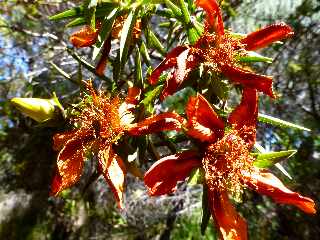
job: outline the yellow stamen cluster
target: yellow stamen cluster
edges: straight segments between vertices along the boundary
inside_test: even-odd
[[[244,45],[240,43],[239,39],[232,37],[229,33],[222,36],[217,36],[216,34],[206,33],[198,40],[195,46],[201,52],[199,52],[204,58],[205,65],[214,72],[221,72],[218,66],[222,64],[232,64],[232,65],[237,63],[236,57],[239,55],[244,53]]]
[[[100,92],[97,94],[93,88],[92,83],[88,83],[87,88],[90,93],[92,99],[87,99],[86,105],[81,112],[80,115],[73,119],[74,123],[79,124],[81,128],[85,128],[94,130],[95,138],[102,138],[105,142],[114,143],[122,136],[123,132],[123,126],[121,126],[119,111],[120,104],[120,100],[118,97],[110,98],[106,96]]]
[[[221,139],[208,147],[205,156],[202,161],[203,167],[205,171],[205,175],[208,186],[211,190],[219,190],[223,191],[226,190],[233,194],[234,196],[238,196],[242,191],[243,185],[241,180],[242,178],[242,171],[251,171],[252,167],[253,159],[250,155],[246,142],[239,136],[237,131],[233,130],[228,133]]]

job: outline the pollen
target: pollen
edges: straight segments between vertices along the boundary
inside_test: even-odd
[[[194,47],[198,50],[198,54],[204,58],[205,65],[213,72],[221,72],[219,66],[226,64],[233,64],[231,65],[237,64],[237,56],[242,55],[245,53],[244,46],[237,38],[233,37],[229,34],[227,34],[220,36],[206,32],[197,42]]]
[[[205,156],[202,161],[203,167],[205,171],[205,175],[208,186],[211,190],[219,190],[223,191],[226,190],[230,192],[234,197],[238,197],[243,191],[242,174],[243,171],[252,171],[253,165],[253,157],[250,156],[248,146],[243,139],[239,136],[237,130],[232,130],[221,139],[215,143],[210,145],[207,149]]]
[[[78,125],[82,128],[89,129],[93,130],[95,138],[102,138],[106,142],[112,143],[116,143],[118,139],[122,136],[123,132],[123,126],[121,126],[120,117],[119,113],[120,101],[119,97],[111,98],[105,95],[101,92],[96,93],[90,81],[86,86],[90,94],[89,98],[85,99],[85,105],[81,112],[78,116],[73,119],[73,122]]]

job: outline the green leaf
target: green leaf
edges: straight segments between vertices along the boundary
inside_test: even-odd
[[[149,113],[153,113],[154,110],[153,105],[154,100],[158,97],[162,90],[163,86],[164,85],[160,85],[154,88],[154,89],[150,91],[145,94],[145,97],[141,103],[139,103],[144,105],[147,112]]]
[[[119,59],[120,57],[121,70],[127,60],[129,49],[132,37],[132,34],[135,24],[139,9],[138,11],[137,9],[132,11],[131,11],[128,16],[124,23],[123,28],[121,32],[120,43],[120,52]]]
[[[277,163],[285,159],[287,159],[294,155],[297,151],[298,150],[286,150],[288,151],[271,152],[255,154],[251,154],[254,156],[256,156],[256,160],[254,162],[254,166],[258,167],[259,168],[267,168],[271,167]]]
[[[143,88],[143,75],[142,70],[141,55],[138,47],[136,47],[135,64],[136,68],[135,69],[135,85],[140,88]]]
[[[201,229],[201,234],[204,235],[207,227],[208,226],[211,215],[209,206],[208,195],[208,187],[204,184],[203,183],[203,187],[202,204],[202,212]]]
[[[271,116],[265,114],[259,113],[258,115],[258,119],[260,122],[267,123],[272,125],[277,126],[284,128],[290,128],[294,129],[307,131],[311,131],[311,130],[302,126],[285,121]]]
[[[179,5],[181,8],[182,13],[184,22],[185,25],[186,23],[186,25],[190,23],[191,21],[190,15],[188,9],[187,5],[184,0],[178,0],[179,4]]]
[[[198,29],[193,28],[195,27],[191,27],[187,29],[187,33],[188,39],[190,44],[194,44],[199,38],[200,35],[199,34],[197,30]]]
[[[151,60],[149,55],[148,50],[144,42],[142,41],[141,40],[140,51],[140,52],[145,62],[148,66],[151,66]]]
[[[180,18],[182,15],[182,13],[179,7],[177,6],[169,0],[164,0],[164,1],[168,8],[169,7],[171,9],[176,18]]]
[[[101,29],[99,36],[100,36],[100,41],[96,43],[96,47],[94,49],[92,58],[94,61],[101,51],[103,47],[103,45],[105,41],[109,36],[112,30],[112,28],[114,21],[117,16],[118,10],[120,9],[116,8],[107,16],[104,18]]]
[[[205,174],[203,169],[201,168],[197,168],[192,170],[188,180],[188,184],[190,185],[194,185],[201,184],[205,182]]]
[[[72,27],[78,26],[86,24],[86,19],[84,17],[81,17],[77,18],[69,22],[66,26],[67,28]]]
[[[272,63],[273,59],[268,57],[263,56],[257,53],[252,51],[248,51],[246,56],[239,56],[238,59],[240,62],[259,62]]]
[[[82,6],[78,6],[80,7],[76,7],[54,15],[49,17],[49,20],[54,21],[60,20],[68,18],[78,17],[83,15],[83,13],[84,7]]]
[[[166,54],[166,51],[159,39],[157,37],[150,28],[147,28],[146,32],[147,38],[147,44],[152,47],[153,47],[163,56],[167,55]]]

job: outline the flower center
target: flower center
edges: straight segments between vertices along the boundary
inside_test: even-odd
[[[201,50],[201,54],[204,58],[205,64],[212,72],[222,72],[219,70],[219,66],[225,64],[234,64],[238,61],[236,59],[237,55],[244,54],[244,47],[237,38],[233,37],[229,34],[226,34],[222,36],[218,36],[215,34],[205,33],[198,41],[195,46],[197,48]]]
[[[235,196],[239,196],[242,191],[243,187],[242,178],[242,171],[251,171],[253,164],[253,157],[250,156],[248,148],[246,142],[239,136],[237,131],[233,130],[227,134],[221,139],[215,143],[208,146],[205,156],[202,161],[203,167],[205,171],[206,180],[209,188],[222,191],[227,190]]]
[[[120,99],[117,97],[111,99],[101,93],[97,95],[93,89],[92,85],[88,85],[87,87],[91,94],[92,99],[88,100],[85,107],[81,112],[80,115],[72,120],[82,128],[92,129],[94,133],[94,138],[102,138],[104,142],[115,143],[123,134],[123,126],[121,125],[119,111],[120,103]]]

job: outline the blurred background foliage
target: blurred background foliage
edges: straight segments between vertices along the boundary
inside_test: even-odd
[[[126,209],[120,213],[116,208],[110,191],[101,178],[88,186],[90,175],[90,163],[87,164],[85,175],[79,184],[56,198],[48,197],[50,183],[56,156],[51,147],[51,136],[58,129],[52,128],[44,128],[17,112],[7,100],[13,97],[39,97],[50,98],[55,91],[64,106],[76,102],[79,96],[78,79],[96,78],[86,69],[82,68],[77,60],[66,51],[71,30],[64,27],[64,22],[50,22],[47,17],[76,5],[82,1],[53,0],[1,0],[0,5],[0,213],[0,239],[217,239],[211,223],[203,237],[200,233],[201,209],[201,187],[181,185],[175,194],[158,198],[149,198],[141,182],[131,177],[127,178]],[[304,132],[282,129],[259,123],[258,142],[268,150],[277,150],[298,149],[298,153],[283,164],[288,173],[292,176],[291,180],[278,171],[278,175],[291,188],[313,198],[319,207],[320,185],[320,53],[320,3],[316,0],[281,0],[277,1],[259,0],[227,0],[222,3],[226,25],[236,32],[247,33],[264,25],[278,21],[284,21],[294,28],[295,36],[283,45],[276,45],[263,51],[263,54],[274,58],[273,64],[255,65],[260,71],[274,76],[275,89],[280,96],[275,102],[263,97],[260,103],[261,112],[311,128],[313,132]],[[320,215],[308,216],[291,207],[275,204],[269,199],[245,190],[242,203],[238,204],[239,210],[248,221],[250,239],[320,239]],[[170,31],[158,25],[158,19],[152,16],[151,21],[159,39],[163,43]],[[187,89],[175,97],[179,100],[179,106],[184,104],[184,94],[193,94]],[[86,60],[91,53],[92,49],[77,51]],[[159,53],[150,52],[150,57],[155,63],[161,59]],[[161,107],[167,109],[171,107],[173,101],[169,97]],[[68,73],[69,78],[60,73],[55,66],[58,66]],[[174,42],[164,44],[168,50]],[[167,151],[160,148],[160,153],[165,155]],[[179,35],[179,29],[174,29],[174,33]]]

